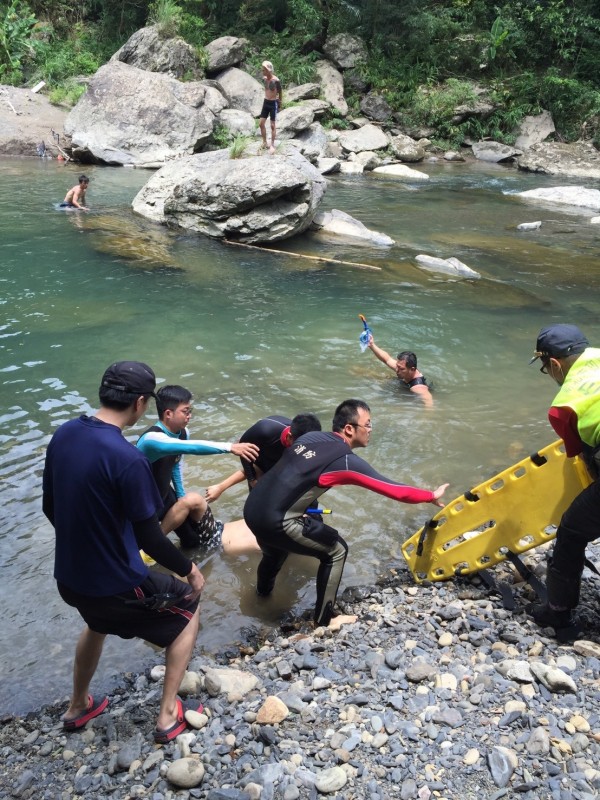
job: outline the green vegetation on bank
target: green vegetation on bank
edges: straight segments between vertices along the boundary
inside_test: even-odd
[[[40,80],[46,81],[52,101],[73,104],[85,89],[85,77],[94,73],[136,30],[149,23],[159,24],[163,36],[180,35],[201,52],[204,44],[221,35],[245,36],[251,43],[247,66],[257,70],[265,57],[273,61],[285,85],[307,82],[314,78],[314,65],[328,36],[347,31],[364,39],[369,54],[366,62],[346,74],[346,96],[352,113],[359,113],[359,101],[369,89],[385,98],[401,127],[414,130],[431,129],[436,140],[449,144],[486,136],[510,143],[515,124],[525,116],[545,108],[553,114],[558,138],[569,141],[583,137],[600,140],[600,8],[596,0],[510,0],[494,5],[482,0],[248,0],[4,0],[0,1],[0,83],[31,86]],[[483,87],[490,113],[457,119],[456,107],[476,103],[476,87]]]

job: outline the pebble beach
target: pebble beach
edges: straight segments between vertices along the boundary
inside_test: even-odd
[[[144,798],[159,800],[202,798],[209,800],[313,800],[324,795],[335,800],[470,800],[509,797],[589,800],[600,797],[600,579],[586,574],[578,619],[582,629],[579,640],[563,645],[532,623],[521,609],[533,596],[526,585],[514,584],[518,612],[505,611],[498,596],[489,594],[476,580],[415,586],[409,573],[399,565],[389,568],[376,585],[347,588],[338,601],[341,612],[358,614],[359,620],[336,631],[313,629],[302,618],[270,632],[257,643],[235,643],[223,653],[193,658],[179,694],[201,698],[203,713],[187,712],[188,730],[166,745],[155,744],[152,737],[164,673],[159,654],[143,673],[124,675],[110,695],[108,709],[79,732],[64,732],[60,717],[67,703],[52,704],[21,718],[3,718],[0,730],[0,796],[41,800],[90,800]],[[505,566],[505,579],[516,580]]]

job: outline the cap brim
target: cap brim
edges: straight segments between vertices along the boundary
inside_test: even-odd
[[[528,365],[532,365],[537,359],[541,357],[542,356],[536,355],[534,355],[530,360],[528,363]]]

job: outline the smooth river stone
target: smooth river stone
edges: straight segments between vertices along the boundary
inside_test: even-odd
[[[185,719],[190,726],[196,730],[202,729],[208,722],[208,716],[197,711],[189,709],[184,712]]]
[[[508,748],[501,746],[496,746],[491,749],[488,754],[488,763],[491,774],[495,784],[500,788],[505,787],[509,782],[515,769],[518,765],[518,761],[516,753]]]
[[[347,783],[347,774],[342,768],[337,766],[332,768],[324,770],[317,774],[315,785],[317,791],[323,794],[329,794],[340,790]]]
[[[199,785],[203,779],[205,770],[201,761],[197,758],[189,757],[179,759],[173,762],[170,766],[167,772],[166,779],[176,787],[186,789],[193,788]]]
[[[274,724],[282,721],[288,716],[289,711],[286,705],[276,696],[269,696],[259,710],[256,719],[257,723],[262,724]]]

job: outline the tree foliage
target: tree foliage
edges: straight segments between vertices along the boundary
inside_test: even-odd
[[[412,105],[412,114],[430,119],[436,115],[424,108],[437,93],[456,94],[457,81],[482,83],[501,100],[504,116],[499,111],[490,118],[488,131],[504,136],[515,118],[542,105],[553,113],[563,137],[572,138],[587,119],[598,112],[598,82],[600,55],[600,6],[597,0],[500,0],[494,5],[485,0],[0,0],[0,81],[17,83],[45,79],[53,89],[71,92],[73,76],[93,73],[135,30],[152,21],[159,22],[166,34],[178,33],[197,48],[223,34],[246,36],[251,42],[249,65],[258,66],[263,58],[269,58],[287,83],[311,80],[314,61],[321,57],[324,43],[330,35],[346,30],[363,38],[369,51],[368,61],[356,72],[365,85],[383,94],[394,109],[401,112]],[[349,89],[349,101],[356,106],[359,100]],[[436,122],[446,126],[441,110]],[[452,137],[462,132],[448,129]]]

